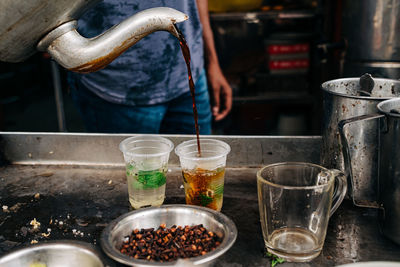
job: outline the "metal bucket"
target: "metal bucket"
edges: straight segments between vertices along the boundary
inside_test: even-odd
[[[388,79],[373,79],[374,84],[370,96],[366,96],[360,93],[361,88],[360,83],[360,78],[346,78],[328,81],[322,84],[321,88],[323,91],[323,112],[322,131],[323,139],[321,157],[321,164],[325,167],[338,169],[342,171],[349,177],[350,193],[355,205],[367,207],[378,207],[378,187],[377,182],[378,160],[377,151],[379,148],[374,136],[379,128],[376,121],[369,123],[360,124],[355,127],[346,127],[341,134],[349,136],[349,154],[351,158],[351,162],[343,156],[343,145],[341,141],[339,129],[339,122],[363,115],[378,113],[377,104],[384,100],[400,96],[400,81]]]
[[[400,166],[400,98],[394,99],[382,102],[377,106],[380,112],[385,114],[385,124],[384,131],[381,131],[380,139],[381,145],[380,153],[379,192],[379,201],[383,208],[383,213],[381,227],[384,234],[397,243],[400,244]]]
[[[365,137],[361,146],[368,148],[373,147],[365,159],[371,161],[369,165],[365,165],[364,168],[373,171],[375,176],[371,177],[377,182],[376,188],[378,195],[376,200],[382,212],[380,217],[381,221],[380,226],[385,236],[400,244],[400,167],[400,98],[396,98],[380,102],[377,106],[380,114],[371,114],[353,118],[340,122],[339,131],[342,131],[342,140],[344,147],[344,156],[348,159],[350,164],[354,165],[355,161],[350,154],[351,147],[350,145],[352,136],[348,134],[348,129],[364,129],[367,125],[372,132],[362,133]]]

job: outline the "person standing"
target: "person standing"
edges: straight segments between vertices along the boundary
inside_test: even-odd
[[[195,134],[192,104],[192,100],[189,89],[186,65],[177,39],[168,32],[154,32],[141,40],[118,57],[105,68],[96,72],[87,74],[68,73],[68,81],[71,88],[72,97],[80,112],[88,132],[119,133],[153,133],[176,134]],[[191,53],[191,67],[196,90],[195,98],[198,111],[198,119],[200,134],[211,134],[211,128],[212,116],[217,121],[223,119],[230,112],[232,105],[232,89],[223,74],[219,64],[209,19],[207,0],[154,0],[148,1],[104,0],[82,16],[78,23],[78,32],[87,37],[93,37],[101,33],[135,13],[152,7],[167,6],[181,11],[189,16],[188,20],[177,25],[184,35]],[[210,84],[211,100],[208,88]]]

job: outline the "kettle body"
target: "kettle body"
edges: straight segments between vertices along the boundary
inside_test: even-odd
[[[27,59],[37,51],[36,45],[48,32],[69,21],[76,20],[89,8],[102,0],[31,0],[27,1],[21,0],[1,0],[0,5],[0,61],[11,62],[21,62]]]

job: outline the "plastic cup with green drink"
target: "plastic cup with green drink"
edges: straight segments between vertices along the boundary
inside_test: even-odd
[[[126,166],[127,181],[129,197],[129,201],[132,207],[136,209],[153,206],[159,206],[163,204],[165,196],[166,178],[169,156],[174,146],[172,142],[164,137],[149,135],[141,135],[127,138],[120,143],[119,147],[123,154]]]

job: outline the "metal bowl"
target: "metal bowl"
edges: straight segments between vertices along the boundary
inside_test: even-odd
[[[25,267],[29,266],[64,267],[72,266],[73,267],[79,266],[92,267],[102,267],[104,266],[100,257],[92,246],[83,242],[69,241],[56,241],[54,242],[50,242],[34,245],[14,251],[0,258],[0,267]]]
[[[133,211],[123,215],[111,222],[103,231],[101,237],[101,245],[105,253],[114,260],[127,265],[134,266],[210,266],[233,245],[237,237],[237,228],[231,219],[221,213],[207,208],[189,205],[181,205],[166,205]],[[222,242],[216,249],[202,256],[200,256],[172,262],[152,262],[133,258],[121,253],[118,248],[122,243],[125,237],[131,234],[132,230],[144,228],[158,228],[160,224],[164,224],[168,227],[175,225],[179,226],[203,224],[204,227],[222,237]]]

